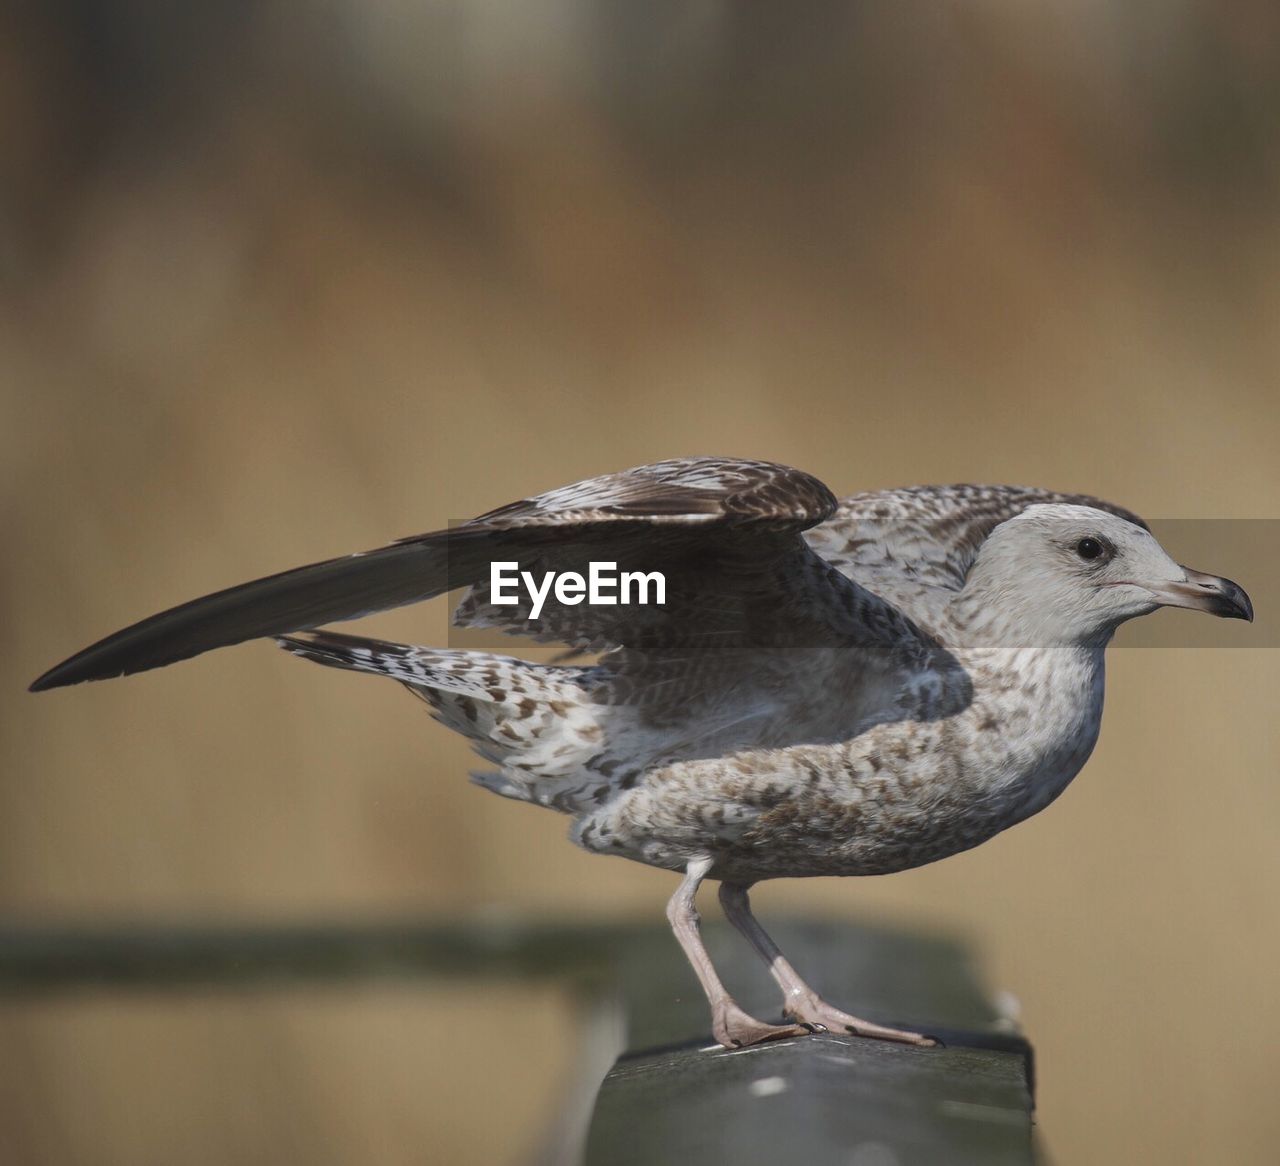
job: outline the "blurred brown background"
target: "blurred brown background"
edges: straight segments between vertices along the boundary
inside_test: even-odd
[[[934,480],[1016,481],[1091,491],[1158,517],[1280,517],[1280,135],[1280,8],[1265,2],[1018,4],[431,3],[166,5],[157,0],[62,0],[0,14],[0,437],[4,546],[0,908],[11,921],[375,918],[472,910],[660,918],[671,876],[570,848],[564,819],[469,787],[467,751],[395,688],[312,667],[255,644],[125,681],[30,698],[23,686],[54,661],[124,623],[218,586],[433,527],[568,480],[680,453],[754,455],[804,466],[841,492]],[[1270,1163],[1280,1142],[1280,1000],[1276,651],[1119,649],[1112,654],[1108,713],[1096,759],[1058,805],[975,852],[888,880],[779,882],[758,895],[764,918],[792,909],[958,929],[980,943],[991,982],[1017,993],[1040,1058],[1040,1124],[1056,1163]],[[0,1158],[6,1163],[519,1163],[543,1132],[574,1057],[571,1005],[553,990],[444,987],[61,998],[0,1008]],[[429,643],[445,635],[443,604],[381,619],[378,629]]]

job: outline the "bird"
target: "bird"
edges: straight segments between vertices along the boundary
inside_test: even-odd
[[[398,680],[489,764],[472,779],[487,791],[569,815],[571,840],[594,854],[625,857],[681,876],[666,916],[708,999],[713,1037],[729,1049],[826,1030],[929,1047],[934,1037],[855,1016],[824,1000],[801,976],[752,913],[748,890],[772,878],[878,875],[919,867],[975,847],[1048,806],[1084,766],[1098,737],[1103,701],[1105,648],[1122,622],[1167,606],[1252,621],[1252,603],[1239,584],[1176,564],[1137,514],[1095,497],[1032,487],[961,485],[895,488],[838,499],[818,478],[788,466],[752,459],[689,457],[661,461],[539,493],[445,529],[233,586],[145,619],[79,652],[38,677],[33,692],[139,672],[251,639],[268,638],[307,661]],[[405,645],[324,627],[463,588],[453,622],[563,645],[562,655],[543,663],[488,651]],[[706,880],[717,881],[723,912],[765,963],[783,996],[779,1023],[752,1016],[726,990],[703,944],[695,895]],[[536,619],[532,595],[500,593],[495,566],[529,580],[588,576],[595,565],[662,579],[666,593],[629,604],[544,585]]]

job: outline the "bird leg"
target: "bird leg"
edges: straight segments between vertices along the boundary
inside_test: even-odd
[[[696,891],[712,864],[710,857],[691,862],[679,887],[668,903],[667,915],[673,931],[701,984],[710,1005],[713,1036],[724,1046],[734,1048],[769,1040],[804,1035],[813,1029],[799,1025],[772,1025],[750,1016],[731,997],[718,977],[700,936],[699,917],[695,903]]]
[[[748,941],[768,966],[772,976],[784,993],[784,1014],[801,1024],[834,1032],[850,1032],[858,1035],[929,1047],[938,1043],[928,1036],[884,1026],[854,1017],[825,1002],[799,975],[752,913],[748,896],[749,884],[722,882],[719,895],[726,917]]]

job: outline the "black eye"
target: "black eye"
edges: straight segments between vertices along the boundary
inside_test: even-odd
[[[1080,559],[1089,560],[1096,560],[1104,554],[1105,548],[1101,540],[1091,537],[1086,537],[1079,540],[1074,548]]]

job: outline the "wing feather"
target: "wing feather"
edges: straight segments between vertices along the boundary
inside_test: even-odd
[[[376,550],[324,561],[226,589],[154,615],[92,645],[49,670],[31,685],[34,691],[144,671],[249,639],[282,635],[425,600],[458,587],[479,584],[465,607],[474,619],[582,647],[628,646],[642,652],[714,649],[758,640],[765,643],[845,641],[893,653],[928,651],[913,627],[891,607],[823,563],[805,544],[800,533],[833,515],[837,500],[820,481],[797,470],[765,462],[693,457],[664,462],[567,486],[490,512],[457,528],[416,536]],[[493,560],[516,561],[524,568],[575,569],[593,559],[671,572],[666,607],[601,607],[552,603],[537,626],[521,608],[499,608],[488,601],[487,582]]]

